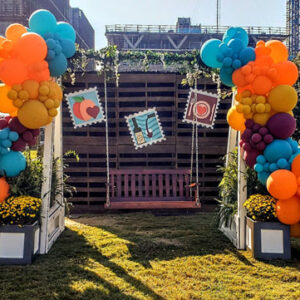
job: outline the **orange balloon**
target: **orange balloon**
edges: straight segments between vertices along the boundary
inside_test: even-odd
[[[5,34],[7,39],[9,40],[16,41],[22,36],[22,34],[26,33],[27,31],[26,27],[20,24],[16,23],[9,25],[6,30]]]
[[[277,69],[278,79],[275,85],[285,85],[283,84],[290,85],[294,85],[298,78],[298,69],[297,67],[293,62],[289,61],[284,61],[275,65],[276,71]]]
[[[252,84],[253,90],[255,94],[262,95],[266,95],[272,88],[272,81],[267,77],[263,75],[259,75],[257,76],[256,76]]]
[[[47,54],[47,46],[45,41],[42,37],[35,33],[24,33],[18,41],[16,45],[16,53],[19,58],[24,62],[27,64],[29,64],[37,62],[44,60]]]
[[[270,55],[273,60],[275,64],[281,62],[286,61],[288,58],[288,50],[286,46],[280,41],[276,40],[271,40],[267,42],[265,44],[267,48],[271,49],[271,51]]]
[[[7,94],[11,88],[12,87],[2,84],[0,84],[0,112],[9,114],[12,116],[14,113],[14,117],[17,113],[17,110],[15,106],[13,104],[12,100],[7,97]]]
[[[244,73],[243,75],[242,71],[240,67],[239,69],[235,70],[232,75],[232,80],[235,85],[239,87],[244,87],[248,85],[248,83],[245,78]]]
[[[245,124],[245,119],[243,115],[243,114],[237,112],[236,107],[231,107],[233,108],[230,108],[227,114],[227,121],[230,126],[234,129],[238,131],[243,131],[246,129]]]
[[[44,60],[41,61],[30,65],[29,64],[27,69],[28,71],[28,78],[38,81],[38,82],[43,81],[48,81],[50,78],[50,72],[48,67],[48,63]]]
[[[298,238],[300,238],[300,224],[299,222],[295,224],[292,224],[290,227],[290,233],[291,237]]]
[[[276,210],[277,216],[280,222],[290,225],[298,223],[300,220],[300,200],[298,197],[294,196],[286,200],[281,200],[277,201],[276,206]]]
[[[27,79],[27,75],[28,76],[25,64],[19,60],[18,59],[10,58],[11,59],[6,59],[1,62],[0,65],[0,80],[1,80],[6,84],[11,86],[12,85],[20,83]]]
[[[296,156],[293,161],[291,167],[292,172],[294,173],[297,178],[300,177],[300,154]]]
[[[9,195],[9,186],[7,182],[3,176],[1,179],[0,177],[0,203],[2,203]]]
[[[267,180],[266,186],[268,191],[274,198],[282,200],[288,199],[295,195],[298,187],[297,180],[296,176],[292,172],[288,170],[281,169],[271,173]]]

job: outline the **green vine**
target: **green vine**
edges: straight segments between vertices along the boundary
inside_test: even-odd
[[[89,63],[94,63],[97,71],[98,75],[105,73],[108,80],[115,80],[118,86],[119,72],[119,68],[122,63],[131,66],[137,66],[141,68],[141,70],[147,72],[151,65],[160,65],[165,68],[170,67],[174,67],[176,71],[182,74],[186,74],[186,78],[182,80],[182,84],[193,86],[196,79],[209,77],[220,86],[219,76],[217,70],[213,70],[207,67],[202,63],[199,51],[195,50],[184,53],[163,52],[145,51],[118,51],[117,46],[109,46],[99,50],[88,50],[77,48],[76,55],[71,59],[72,68],[68,69],[72,84],[75,84],[75,72],[80,72],[85,73]]]

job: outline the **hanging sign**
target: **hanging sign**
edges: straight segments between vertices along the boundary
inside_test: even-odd
[[[105,120],[104,112],[98,95],[97,88],[90,88],[85,90],[81,90],[77,92],[71,93],[66,95],[66,98],[71,116],[73,122],[74,128],[85,126],[101,122]]]
[[[127,122],[128,127],[130,131],[131,136],[136,149],[137,149],[165,140],[165,138],[159,119],[156,108],[145,110],[125,117]]]
[[[216,116],[219,100],[217,95],[198,90],[194,89],[191,89],[189,95],[187,102],[186,109],[184,115],[184,122],[191,123],[204,126],[209,128],[213,128]]]

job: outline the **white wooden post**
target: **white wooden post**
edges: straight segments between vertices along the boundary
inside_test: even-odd
[[[63,146],[62,137],[62,110],[61,106],[58,110],[58,114],[55,118],[54,121],[45,128],[45,137],[44,148],[43,165],[44,169],[43,172],[44,180],[42,188],[42,197],[41,220],[40,252],[40,254],[44,254],[48,252],[54,242],[59,236],[64,229],[64,213],[65,211],[63,195],[63,161],[59,159],[57,167],[57,176],[59,183],[59,187],[60,193],[56,195],[55,203],[50,207],[51,196],[52,172],[53,158],[62,158],[63,153],[62,144]]]
[[[246,213],[245,209],[243,205],[247,198],[247,181],[245,177],[246,167],[245,161],[243,159],[241,153],[240,147],[238,147],[238,198],[237,196],[238,202],[238,210],[237,243],[237,248],[240,249],[245,249],[246,247]],[[239,133],[238,138],[238,142],[239,144],[241,134]]]

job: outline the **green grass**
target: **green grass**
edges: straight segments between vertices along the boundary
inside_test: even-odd
[[[67,229],[52,248],[48,255],[39,256],[33,265],[25,266],[0,266],[0,300],[13,299],[65,299],[96,299],[242,299],[300,299],[300,241],[293,242],[293,261],[260,262],[252,258],[250,252],[236,250],[232,245],[217,229],[212,221],[214,215],[207,213],[180,216],[156,217],[149,213],[132,213],[91,216],[66,221]]]

